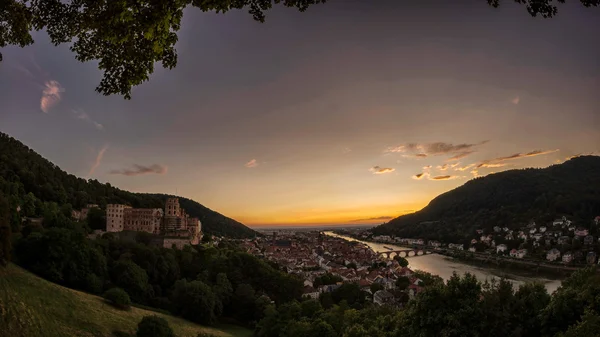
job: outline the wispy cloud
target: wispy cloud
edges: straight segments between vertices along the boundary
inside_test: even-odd
[[[450,168],[450,165],[446,164],[442,164],[444,165],[438,165],[436,168],[441,171],[445,171]]]
[[[428,170],[432,168],[432,165],[426,165],[428,166],[424,166],[423,169],[424,170]]]
[[[432,180],[437,180],[435,181],[444,180],[448,180],[455,179],[459,178],[459,176],[445,175],[442,175],[438,176],[434,176],[429,179]]]
[[[45,82],[45,86],[43,87],[42,96],[40,102],[40,108],[44,113],[48,113],[49,109],[55,105],[61,100],[61,96],[65,89],[61,86],[59,82],[54,80],[50,80]]]
[[[381,174],[390,173],[396,170],[393,168],[384,168],[377,166],[375,166],[369,169],[373,174]]]
[[[512,155],[508,156],[485,160],[477,164],[477,168],[488,167],[501,167],[496,165],[498,165],[506,161],[513,160],[544,155],[554,153],[560,151],[557,149],[553,150],[535,150],[530,152],[524,153],[516,153]]]
[[[470,169],[474,167],[475,167],[476,164],[470,164],[468,165],[467,165],[463,167],[455,167],[454,170],[459,171],[465,171]]]
[[[477,166],[479,168],[494,168],[503,167],[509,165],[506,163],[482,163]]]
[[[520,97],[519,96],[515,96],[517,97],[514,97],[511,101],[513,104],[518,105],[520,101]]]
[[[91,177],[99,166],[100,165],[104,155],[108,148],[108,145],[105,145],[104,147],[100,149],[96,156],[94,163],[90,169],[89,174],[88,172],[88,177]]]
[[[247,168],[254,168],[258,166],[259,164],[257,160],[255,159],[253,159],[251,160],[244,165]]]
[[[450,161],[454,161],[459,160],[468,156],[475,152],[476,151],[463,151],[457,153],[451,157],[446,160]]]
[[[416,180],[420,180],[424,178],[426,175],[426,173],[419,173],[415,175],[412,178]]]
[[[146,166],[135,164],[134,163],[133,168],[129,169],[116,170],[112,170],[108,173],[113,174],[118,174],[128,176],[133,176],[149,174],[163,174],[167,173],[167,167],[158,164],[154,164],[149,166]]]
[[[82,120],[91,124],[97,129],[102,131],[105,127],[101,124],[92,119],[85,111],[81,110],[77,110],[73,109],[72,111],[75,116],[75,118]]]
[[[437,142],[421,144],[417,143],[408,143],[394,147],[389,147],[384,151],[387,153],[403,153],[403,157],[414,158],[422,158],[431,156],[452,155],[448,160],[457,160],[465,157],[475,152],[475,148],[488,142],[488,140],[477,143],[469,144],[465,143],[459,144],[455,144],[443,142]]]
[[[349,147],[345,147],[342,149],[342,152],[343,154],[347,154],[351,152],[352,151]]]
[[[472,171],[469,172],[474,176],[472,177],[478,177],[479,175],[479,173],[477,169],[473,169]]]

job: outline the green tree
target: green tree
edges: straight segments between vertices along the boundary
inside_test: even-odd
[[[123,289],[129,294],[134,301],[139,302],[145,302],[149,287],[148,280],[148,276],[145,270],[132,261],[128,260],[119,260],[110,268],[109,273],[114,284]]]
[[[136,335],[138,337],[175,337],[174,333],[167,321],[163,318],[154,315],[152,316],[144,316],[138,325]]]
[[[370,286],[371,293],[374,294],[378,291],[384,289],[384,286],[382,284],[378,283],[372,283]]]
[[[206,284],[200,281],[193,281],[189,282],[184,279],[176,281],[171,299],[175,313],[185,318],[198,323],[205,324],[211,324],[216,320],[215,309],[217,299],[211,288]]]
[[[122,309],[128,309],[131,304],[131,301],[127,292],[120,288],[112,288],[108,290],[103,294],[104,299],[116,307]]]
[[[89,227],[93,230],[105,230],[106,228],[106,218],[105,211],[99,208],[95,207],[89,210],[87,216],[87,223]]]
[[[396,281],[395,283],[396,287],[400,290],[405,290],[410,285],[410,281],[409,278],[405,277],[399,277]]]
[[[405,258],[401,257],[397,255],[394,258],[399,264],[402,267],[407,267],[409,264],[408,260]]]
[[[327,0],[215,0],[211,1],[191,0],[162,0],[158,1],[140,0],[127,2],[76,0],[67,2],[52,1],[4,0],[0,9],[0,47],[15,45],[23,47],[34,42],[31,34],[31,30],[43,30],[47,31],[51,41],[55,45],[67,43],[78,61],[95,61],[104,74],[102,79],[96,90],[105,95],[118,94],[130,99],[132,87],[147,81],[154,70],[154,64],[160,62],[163,67],[171,69],[177,65],[177,54],[175,49],[184,9],[190,5],[206,12],[211,11],[222,13],[234,9],[248,8],[249,13],[259,22],[265,22],[265,12],[275,4],[281,4],[304,11],[311,5],[325,2]],[[549,0],[519,0],[532,16],[553,17],[557,12],[557,7]],[[598,6],[600,0],[579,0],[586,6]],[[487,0],[488,4],[498,8],[501,0]]]
[[[10,260],[12,233],[10,223],[9,214],[9,207],[8,202],[1,192],[0,195],[0,266],[6,266]]]

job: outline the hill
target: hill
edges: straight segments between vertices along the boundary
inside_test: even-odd
[[[113,203],[129,204],[134,207],[163,207],[165,199],[169,196],[162,194],[144,194],[125,191],[112,186],[108,183],[104,185],[96,180],[86,180],[67,173],[19,141],[5,134],[0,133],[0,191],[4,191],[8,195],[17,195],[20,199],[29,192],[42,201],[56,202],[60,205],[69,204],[75,209],[80,209],[89,203],[99,204],[103,208],[106,204]],[[190,199],[181,198],[181,203],[188,214],[201,220],[204,232],[212,235],[225,236],[236,238],[252,237],[259,234],[253,230],[234,220],[216,212]]]
[[[446,241],[461,240],[473,235],[477,228],[490,229],[495,226],[505,226],[515,229],[535,220],[538,224],[548,222],[560,216],[566,216],[577,224],[587,227],[595,216],[600,215],[600,156],[580,156],[561,164],[541,169],[530,169],[510,170],[474,179],[455,189],[440,195],[434,199],[423,209],[415,213],[398,217],[373,229],[375,235],[393,234],[402,237],[437,239]]]
[[[44,280],[14,265],[10,265],[6,268],[0,269],[0,337],[58,336],[62,337],[75,336],[113,336],[114,330],[133,333],[142,317],[149,315],[157,315],[166,319],[179,337],[196,337],[199,333],[204,332],[219,336],[251,336],[252,332],[244,328],[233,326],[224,326],[220,328],[212,328],[204,327],[176,317],[134,307],[127,311],[119,310],[106,303],[102,298],[92,295],[63,287]]]

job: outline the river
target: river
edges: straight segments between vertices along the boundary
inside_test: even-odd
[[[447,281],[455,272],[461,275],[468,272],[476,276],[478,280],[484,281],[503,276],[513,283],[513,285],[517,286],[526,282],[535,280],[542,282],[550,293],[556,290],[561,284],[561,280],[538,277],[527,276],[510,271],[502,270],[491,268],[485,268],[466,264],[439,254],[432,254],[420,256],[408,257],[409,267],[414,270],[422,270],[439,276]],[[382,244],[358,240],[348,236],[340,235],[327,231],[323,233],[330,236],[341,238],[350,241],[356,241],[361,242],[369,246],[374,252],[385,252],[390,251],[383,246],[385,246],[396,249],[411,249],[405,247],[389,244]]]

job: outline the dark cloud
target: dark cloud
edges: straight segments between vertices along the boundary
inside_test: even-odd
[[[510,160],[516,160],[518,159],[544,155],[557,152],[560,150],[556,149],[554,150],[535,150],[530,152],[524,153],[516,153],[512,155],[508,156],[495,158],[493,159],[485,160],[477,164],[477,168],[488,167],[502,167],[501,163]]]
[[[437,142],[420,144],[416,143],[408,143],[394,147],[388,147],[385,152],[398,153],[404,153],[404,157],[414,157],[421,158],[430,156],[453,155],[447,160],[457,160],[465,157],[475,152],[475,147],[482,145],[488,142],[487,140],[477,143],[469,144],[467,143],[457,144],[442,142]]]
[[[429,178],[432,180],[448,180],[457,178],[457,176],[445,175],[441,175],[443,176],[436,176]]]
[[[368,170],[370,171],[374,174],[381,174],[390,173],[396,170],[393,168],[384,168],[377,166],[375,166]]]
[[[459,160],[466,157],[475,152],[476,151],[462,151],[464,152],[459,152],[453,156],[447,159],[448,161],[452,161]]]
[[[108,173],[113,174],[119,174],[127,176],[132,176],[148,174],[165,174],[167,171],[167,167],[161,165],[155,164],[150,166],[146,166],[134,164],[132,169],[113,170]]]
[[[413,179],[419,180],[425,177],[426,174],[424,173],[420,173],[415,175],[414,174]]]

